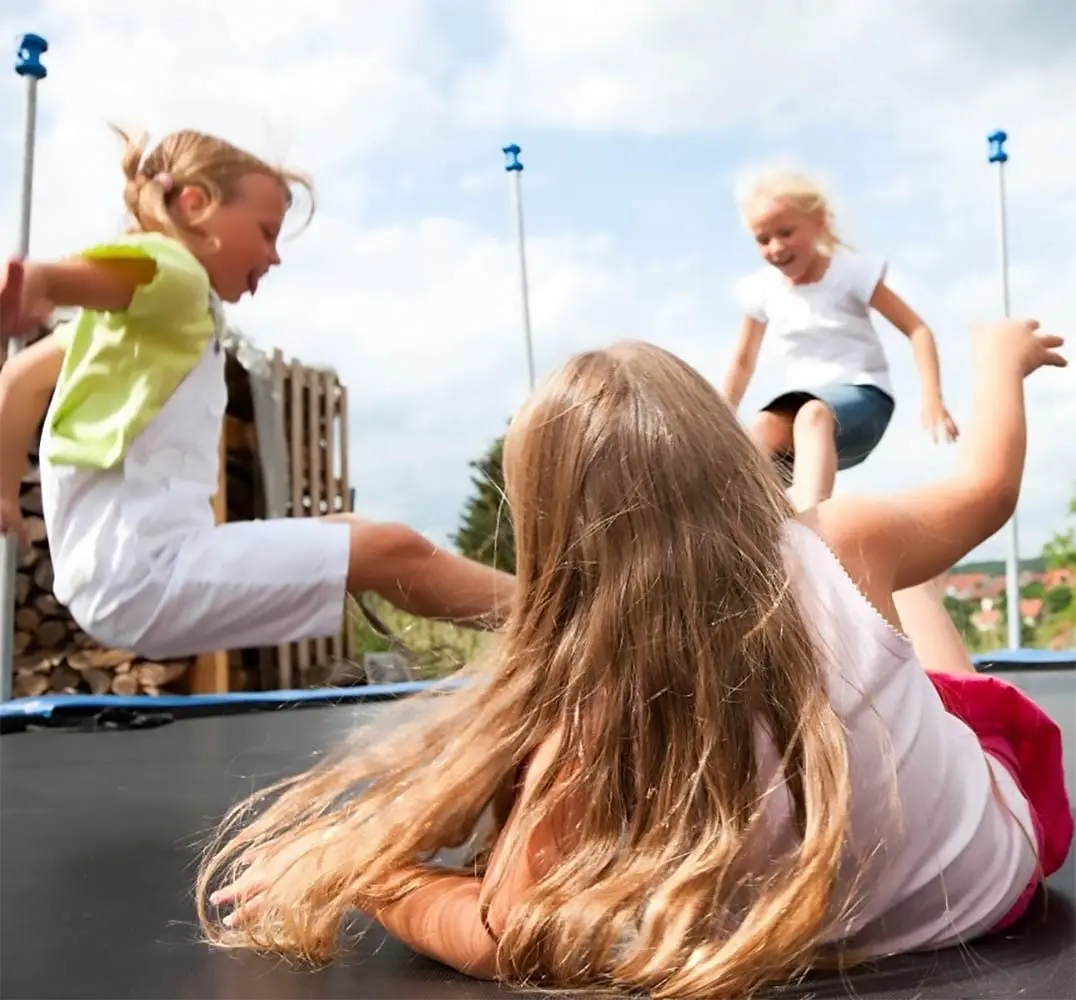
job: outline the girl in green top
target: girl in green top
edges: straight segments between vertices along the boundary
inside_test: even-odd
[[[218,487],[220,437],[226,404],[222,305],[253,293],[280,259],[276,243],[296,185],[307,182],[216,137],[190,130],[170,134],[149,153],[124,135],[125,202],[133,223],[124,237],[55,262],[10,262],[0,292],[0,339],[23,335],[54,306],[74,307],[74,318],[7,362],[0,376],[0,532],[21,533],[18,494],[34,432],[45,416],[40,446],[42,497],[55,574],[54,593],[86,632],[101,642],[160,659],[217,649],[260,647],[338,634],[347,593],[374,591],[408,612],[486,628],[498,623],[511,596],[513,578],[442,550],[405,525],[368,522],[350,514],[215,524],[210,502]]]

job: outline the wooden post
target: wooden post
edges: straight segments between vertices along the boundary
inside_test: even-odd
[[[324,436],[323,448],[324,460],[323,476],[325,487],[325,514],[333,514],[340,512],[336,454],[334,446],[337,414],[337,382],[334,374],[327,373],[323,376]],[[345,655],[344,642],[344,630],[347,626],[344,611],[345,605],[342,601],[341,610],[341,629],[329,640],[329,654],[335,660],[340,660]]]
[[[309,506],[309,516],[313,518],[320,517],[323,512],[324,488],[323,469],[327,469],[327,462],[323,462],[323,451],[322,416],[325,399],[322,374],[316,370],[312,369],[307,371],[308,413],[308,432],[307,459],[309,466],[308,484]],[[313,662],[320,667],[327,662],[327,642],[323,636],[313,640]]]
[[[304,370],[299,361],[293,360],[290,365],[289,378],[290,422],[290,449],[292,504],[291,517],[306,517],[306,506],[304,501],[308,493],[308,462],[304,463],[305,424],[304,415]],[[302,640],[297,643],[298,678],[301,685],[308,676],[311,664],[311,645],[309,640]]]
[[[336,489],[339,495],[339,511],[354,513],[349,478],[349,464],[348,455],[349,441],[348,418],[348,393],[345,385],[337,385],[337,408],[339,420],[339,470]],[[345,616],[344,624],[344,656],[351,660],[355,660],[357,653],[356,632]]]
[[[201,654],[196,658],[191,675],[191,694],[213,694],[226,693],[230,690],[229,657],[227,650]],[[227,446],[228,432],[226,419],[222,427],[219,445],[219,460],[218,489],[212,500],[215,523],[220,524],[227,522]]]
[[[286,412],[288,403],[287,388],[285,375],[286,371],[282,351],[275,349],[272,358],[272,376],[274,397],[278,400],[282,408]],[[276,683],[279,688],[291,688],[293,681],[293,648],[291,643],[284,643],[277,647],[277,661],[278,671]]]

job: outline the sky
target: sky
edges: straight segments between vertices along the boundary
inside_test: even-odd
[[[109,122],[147,130],[152,141],[181,126],[208,130],[313,175],[317,201],[313,222],[282,245],[283,263],[228,319],[260,348],[336,370],[349,391],[351,476],[361,514],[406,522],[442,543],[450,540],[471,489],[469,465],[503,429],[528,392],[515,222],[502,145],[520,144],[531,318],[539,379],[579,350],[632,336],[651,340],[681,355],[720,384],[741,323],[733,287],[760,260],[735,211],[733,182],[742,171],[780,159],[820,176],[831,193],[842,238],[889,264],[889,282],[930,325],[938,340],[945,400],[961,428],[969,419],[971,328],[1002,313],[996,166],[987,163],[989,132],[1008,131],[1006,178],[1012,310],[1070,337],[1071,369],[1038,372],[1028,383],[1029,448],[1018,518],[1021,556],[1033,556],[1064,521],[1076,484],[1076,6],[1069,0],[756,1],[687,0],[419,0],[149,4],[127,0],[7,0],[0,15],[0,36],[12,54],[0,97],[0,238],[16,247],[26,86],[13,70],[16,41],[27,30],[48,38],[47,77],[39,86],[31,257],[61,256],[114,235],[123,223],[119,148]],[[871,459],[838,478],[837,493],[901,490],[945,476],[957,464],[957,447],[934,444],[919,424],[920,385],[906,338],[878,317],[898,396],[894,422]],[[780,384],[780,371],[763,362],[741,406],[746,420]],[[975,550],[976,558],[1005,555],[1007,528]]]

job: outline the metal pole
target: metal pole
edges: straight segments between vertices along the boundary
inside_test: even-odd
[[[1010,297],[1005,176],[1005,164],[1009,157],[1003,146],[1009,137],[1004,131],[998,130],[987,136],[990,147],[989,162],[998,164],[999,243],[1003,313],[1007,319],[1010,315]],[[1021,648],[1021,625],[1020,604],[1018,518],[1015,510],[1009,523],[1007,561],[1007,621],[1009,649]]]
[[[14,70],[27,81],[19,241],[17,252],[19,257],[24,258],[28,255],[29,249],[37,107],[37,83],[48,74],[40,58],[48,49],[48,42],[36,34],[25,34],[20,41]],[[2,555],[3,575],[0,579],[0,701],[10,700],[12,692],[14,649],[14,615],[16,568],[16,545],[14,539],[0,535],[0,551]],[[7,345],[8,357],[17,353],[21,345],[13,338]]]
[[[535,370],[532,335],[530,319],[528,282],[525,249],[524,224],[521,188],[521,177],[524,166],[519,159],[520,148],[517,144],[502,147],[502,152],[509,158],[504,169],[513,176],[513,198],[515,213],[521,283],[522,309],[522,316],[528,367],[529,388],[532,392],[535,387]]]

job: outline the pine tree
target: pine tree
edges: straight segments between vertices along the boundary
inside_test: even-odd
[[[497,438],[481,458],[468,464],[474,472],[471,479],[475,491],[465,506],[461,525],[452,540],[460,553],[479,562],[510,573],[515,572],[515,556],[514,533],[507,504],[504,500],[503,455],[504,436]]]

